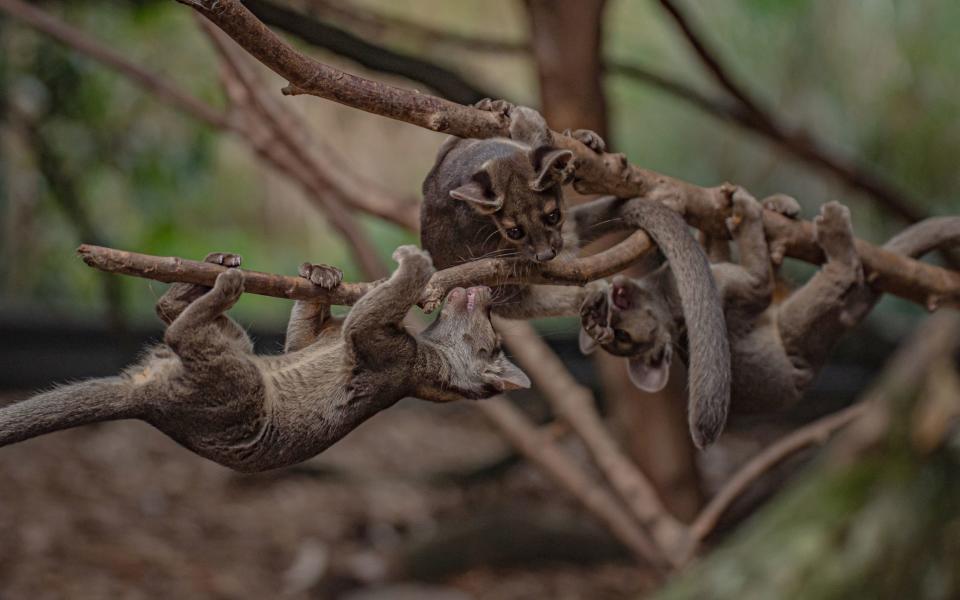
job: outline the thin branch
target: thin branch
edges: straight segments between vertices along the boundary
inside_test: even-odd
[[[721,62],[715,49],[709,47],[703,35],[674,0],[660,0],[661,5],[674,21],[702,64],[718,83],[752,116],[757,128],[778,141],[792,153],[807,162],[813,164],[833,173],[853,187],[868,193],[899,216],[910,222],[916,222],[927,217],[906,194],[867,169],[853,161],[832,155],[808,134],[791,130],[779,121],[775,115],[760,104],[744,86],[738,83]]]
[[[216,128],[225,129],[229,128],[228,118],[222,112],[183,91],[160,76],[150,72],[117,53],[110,48],[92,39],[35,6],[19,0],[0,0],[0,9],[15,18],[20,20],[41,32],[115,70],[167,103],[201,121]]]
[[[650,532],[657,546],[666,556],[671,565],[678,566],[684,562],[688,554],[689,543],[685,525],[675,519],[663,505],[654,487],[643,473],[617,446],[596,409],[593,394],[574,379],[561,361],[526,322],[497,319],[496,323],[508,347],[520,365],[530,373],[538,390],[542,392],[556,414],[567,422],[583,441],[598,467],[644,529]]]
[[[397,75],[427,85],[443,97],[462,104],[472,104],[484,98],[495,96],[488,91],[484,91],[455,72],[425,60],[404,54],[370,42],[342,29],[315,19],[274,2],[266,0],[245,0],[244,4],[251,12],[264,22],[282,29],[315,46],[323,48],[354,61],[363,66],[380,72]]]
[[[556,446],[544,431],[537,429],[524,414],[510,404],[506,398],[496,397],[476,403],[477,407],[495,424],[508,440],[530,460],[542,468],[559,484],[573,495],[591,512],[607,525],[611,532],[638,557],[662,570],[666,565],[659,551],[650,542],[643,530],[638,526],[610,492],[589,477],[566,455]]]
[[[468,138],[484,138],[507,135],[507,121],[502,116],[348,74],[309,58],[284,42],[268,29],[237,0],[218,0],[211,11],[209,0],[193,5],[260,61],[291,82],[287,93],[308,93],[363,110],[430,129]],[[727,235],[724,221],[729,211],[730,185],[704,188],[629,164],[623,154],[597,154],[572,138],[554,132],[554,144],[574,151],[578,161],[578,191],[585,193],[611,194],[625,198],[637,196],[663,202],[682,213],[693,226],[722,237]],[[960,274],[884,251],[858,239],[857,248],[876,288],[925,305],[955,303],[960,295]],[[819,264],[825,259],[814,239],[811,223],[792,220],[771,211],[765,211],[763,224],[771,241],[782,246],[787,256]]]
[[[225,85],[235,110],[249,115],[243,122],[248,127],[238,127],[238,131],[243,131],[254,149],[264,158],[300,184],[308,198],[317,205],[333,226],[350,245],[364,273],[371,278],[385,277],[389,272],[368,236],[357,223],[353,215],[345,209],[343,194],[327,180],[315,161],[307,140],[301,133],[307,129],[294,113],[282,110],[273,97],[263,93],[262,84],[245,54],[219,30],[203,19],[199,19],[203,30],[208,35],[221,58],[224,66],[224,75],[231,80]]]
[[[641,258],[654,247],[643,232],[637,232],[624,241],[605,251],[582,259],[544,263],[531,270],[517,268],[520,263],[515,259],[490,259],[468,263],[437,272],[431,280],[424,295],[423,304],[430,309],[435,308],[451,288],[475,285],[500,285],[526,282],[565,285],[579,285],[623,270]],[[99,270],[146,278],[167,283],[178,281],[212,286],[217,276],[225,267],[208,263],[175,257],[161,257],[84,244],[76,250],[86,264]],[[344,283],[329,292],[311,284],[303,278],[262,273],[244,270],[247,275],[246,292],[286,299],[320,299],[331,304],[352,305],[376,283]]]
[[[19,0],[0,0],[0,9],[60,42],[126,76],[135,84],[188,115],[210,126],[238,134],[254,147],[261,139],[250,136],[250,130],[231,117],[183,91],[170,81],[135,64],[120,54],[53,16]],[[347,170],[337,167],[314,152],[316,162],[324,165],[332,187],[340,189],[356,208],[385,219],[406,228],[416,230],[418,223],[416,212],[417,200],[411,197],[393,195]],[[278,165],[273,157],[261,153],[262,157],[282,172],[286,172],[282,159]]]
[[[797,452],[811,446],[824,444],[833,434],[864,414],[868,404],[861,402],[798,428],[772,444],[753,457],[734,474],[702,510],[690,526],[690,536],[698,542],[704,540],[713,530],[720,518],[739,497],[757,480],[772,468]]]

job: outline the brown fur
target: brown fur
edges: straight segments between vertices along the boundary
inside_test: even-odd
[[[143,419],[199,455],[240,471],[259,471],[289,465],[311,457],[333,444],[369,417],[409,394],[433,401],[485,398],[508,389],[530,386],[527,377],[504,357],[489,318],[490,294],[489,288],[453,289],[438,319],[418,337],[406,332],[401,323],[409,308],[417,301],[434,270],[428,254],[409,245],[394,252],[399,265],[393,276],[364,296],[353,308],[340,328],[329,320],[329,308],[318,303],[296,302],[288,328],[287,352],[279,356],[256,356],[246,332],[224,314],[242,295],[244,276],[237,268],[220,273],[213,288],[175,283],[158,302],[157,311],[168,324],[163,345],[150,349],[142,360],[119,376],[67,385],[0,409],[0,447],[50,432],[93,422],[127,418]],[[327,288],[340,284],[341,274],[333,267],[302,265],[300,274]],[[215,253],[207,259],[228,266],[239,266],[239,256]]]

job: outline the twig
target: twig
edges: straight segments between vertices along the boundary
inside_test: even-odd
[[[809,135],[804,132],[792,131],[781,123],[775,115],[761,105],[746,89],[736,81],[719,59],[716,51],[708,46],[703,35],[673,0],[660,0],[660,4],[673,19],[700,61],[717,82],[752,116],[758,130],[777,140],[794,155],[809,163],[820,167],[834,174],[851,186],[868,193],[900,217],[910,222],[917,222],[927,216],[901,191],[855,162],[831,154]]]
[[[311,59],[284,42],[268,29],[237,0],[194,1],[177,0],[193,6],[225,31],[250,53],[290,82],[288,93],[309,93],[363,110],[430,129],[470,138],[483,138],[506,134],[507,122],[502,116],[351,75]],[[554,144],[575,151],[578,161],[578,191],[585,193],[604,193],[626,198],[637,196],[664,202],[682,213],[693,226],[726,237],[724,220],[728,214],[730,187],[726,185],[704,188],[629,164],[622,154],[597,154],[572,138],[554,133]],[[960,274],[886,252],[866,242],[857,242],[864,264],[877,288],[925,305],[936,303],[955,303],[960,293]],[[764,223],[769,238],[782,243],[787,256],[819,264],[824,259],[814,239],[810,223],[792,220],[771,211],[765,211]]]
[[[769,446],[753,457],[734,474],[702,510],[690,526],[690,536],[699,543],[706,538],[715,527],[720,518],[739,497],[758,479],[772,468],[790,456],[809,446],[825,443],[833,434],[864,414],[867,404],[859,403],[810,423],[795,430]]]
[[[546,433],[533,426],[527,417],[502,397],[496,397],[475,404],[526,457],[546,471],[553,479],[577,498],[587,509],[604,522],[613,534],[638,557],[661,569],[667,566],[660,553],[642,530],[624,510],[610,492],[589,477],[547,437]]]
[[[496,320],[496,324],[510,350],[522,367],[530,373],[538,390],[542,392],[556,414],[567,422],[583,441],[598,467],[642,526],[651,533],[657,545],[674,567],[682,564],[687,555],[689,544],[685,526],[671,515],[662,504],[655,489],[643,473],[617,446],[596,410],[593,395],[588,389],[578,384],[561,361],[542,340],[527,322]]]
[[[308,142],[302,133],[306,128],[292,112],[281,110],[274,98],[263,93],[261,82],[251,67],[248,57],[219,30],[198,16],[202,28],[211,40],[222,60],[226,77],[233,80],[225,85],[235,110],[248,115],[242,122],[246,127],[239,126],[256,152],[300,184],[308,198],[317,205],[333,227],[344,237],[351,247],[363,272],[370,278],[384,278],[388,273],[372,242],[353,216],[344,208],[346,203],[339,189],[331,185],[313,156]]]
[[[429,308],[434,308],[449,290],[459,286],[480,285],[498,285],[527,282],[566,285],[581,285],[598,278],[623,270],[653,248],[646,235],[637,231],[626,240],[603,252],[581,259],[545,263],[530,271],[517,269],[517,259],[489,259],[467,263],[438,272],[433,276],[422,301]],[[208,263],[175,257],[161,257],[84,244],[76,250],[86,264],[99,270],[146,278],[168,283],[178,281],[211,286],[224,267]],[[247,275],[246,292],[287,299],[321,299],[332,304],[352,305],[376,283],[344,283],[329,292],[311,284],[303,278],[262,273],[244,270]]]
[[[225,114],[183,91],[160,76],[150,72],[115,52],[108,47],[92,39],[35,6],[19,0],[0,0],[1,10],[70,47],[119,72],[157,97],[180,110],[209,125],[222,129],[229,128],[229,123]]]
[[[244,5],[264,22],[280,28],[313,45],[346,57],[365,67],[385,73],[397,75],[427,85],[441,96],[462,104],[472,104],[493,94],[464,79],[460,74],[430,62],[370,42],[342,29],[318,20],[276,3],[265,0],[245,0]]]

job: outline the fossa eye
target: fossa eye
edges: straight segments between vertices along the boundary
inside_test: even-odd
[[[555,225],[559,222],[561,217],[561,213],[559,209],[556,209],[544,216],[544,222],[549,225]]]
[[[523,238],[525,234],[524,228],[517,226],[506,230],[506,233],[509,238],[513,240],[519,240]]]

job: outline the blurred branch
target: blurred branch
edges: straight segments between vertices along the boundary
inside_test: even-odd
[[[728,68],[722,64],[715,49],[709,47],[703,35],[674,0],[660,0],[661,5],[674,21],[702,64],[723,89],[743,108],[749,119],[738,122],[757,131],[778,142],[793,155],[815,166],[832,173],[852,187],[872,196],[886,208],[909,222],[917,222],[927,216],[907,194],[857,162],[835,155],[826,149],[806,131],[792,130],[780,121],[778,117],[766,108],[742,85],[735,81]]]
[[[663,570],[666,564],[659,550],[650,541],[647,535],[624,510],[615,497],[596,481],[585,474],[582,469],[554,444],[547,433],[536,428],[524,414],[517,409],[504,397],[495,397],[475,404],[497,426],[507,439],[530,460],[542,468],[558,483],[574,496],[591,512],[607,525],[611,532],[638,557]]]
[[[654,487],[640,469],[618,448],[597,411],[592,393],[574,379],[561,361],[526,322],[497,319],[496,324],[511,352],[522,367],[530,373],[537,388],[544,394],[555,414],[567,422],[583,441],[597,466],[644,529],[649,531],[659,549],[673,567],[683,564],[687,558],[689,545],[685,526],[674,518],[663,505]]]
[[[384,15],[351,2],[324,0],[307,0],[308,13],[315,16],[332,17],[348,24],[367,38],[376,38],[385,33],[396,32],[413,39],[418,43],[445,46],[455,49],[479,52],[504,53],[525,53],[530,51],[529,43],[523,40],[511,41],[464,34],[422,24],[415,21],[395,16]]]
[[[494,95],[465,80],[461,75],[436,64],[371,43],[344,30],[268,0],[245,0],[244,5],[262,21],[286,31],[315,46],[323,48],[354,61],[367,68],[385,73],[398,75],[429,86],[441,96],[462,104],[472,104],[484,98]]]
[[[732,476],[702,510],[690,527],[691,536],[699,542],[705,539],[713,530],[720,518],[739,497],[757,480],[782,461],[799,451],[810,446],[826,443],[833,434],[864,414],[867,404],[858,403],[849,407],[824,417],[797,429],[772,444],[753,457]]]
[[[37,123],[27,115],[15,111],[22,127],[18,128],[33,152],[37,168],[48,186],[52,198],[67,218],[67,222],[72,226],[80,240],[88,240],[94,243],[104,243],[102,238],[82,201],[75,177],[69,174],[61,157],[39,129]],[[103,272],[98,278],[105,302],[104,318],[113,331],[122,331],[126,324],[123,290],[120,282]]]
[[[305,56],[275,35],[237,0],[221,0],[212,4],[207,0],[178,0],[192,6],[222,29],[256,58],[289,81],[286,93],[315,95],[366,111],[430,129],[468,138],[484,138],[507,135],[507,122],[503,116],[402,89],[346,73]],[[726,237],[727,233],[724,221],[729,211],[731,185],[704,188],[629,164],[623,154],[596,153],[570,137],[554,133],[554,145],[574,151],[578,161],[576,189],[583,193],[606,193],[625,198],[660,201],[677,210],[695,227]],[[872,283],[880,289],[925,305],[954,304],[960,296],[960,274],[894,254],[859,240],[857,246]],[[825,259],[814,239],[812,223],[790,219],[772,211],[764,211],[764,226],[772,244],[788,256],[819,264]]]
[[[223,113],[183,91],[162,77],[139,66],[108,47],[87,36],[37,7],[20,0],[0,0],[0,10],[64,44],[120,73],[161,100],[190,115],[198,120],[216,128],[224,129],[229,127],[228,119]]]
[[[318,161],[312,160],[314,155],[304,134],[306,127],[293,112],[283,110],[272,96],[262,93],[263,86],[245,54],[206,20],[200,19],[201,27],[211,40],[222,60],[224,83],[235,116],[236,130],[243,133],[254,150],[263,158],[300,185],[308,198],[315,203],[333,226],[349,244],[366,276],[373,278],[386,277],[388,271],[368,236],[358,225],[353,215],[345,209],[344,195],[324,176],[324,170]]]
[[[438,304],[450,289],[475,285],[501,285],[513,283],[539,283],[569,285],[579,285],[622,270],[640,258],[654,247],[644,232],[637,232],[609,250],[588,257],[563,262],[555,261],[541,264],[532,269],[520,268],[524,263],[518,259],[486,259],[449,268],[435,273],[425,293],[423,303],[432,309]],[[217,276],[225,267],[208,263],[173,257],[161,257],[85,244],[78,247],[78,253],[88,265],[99,270],[146,278],[168,283],[178,281],[212,286]],[[248,275],[246,292],[287,299],[321,299],[331,304],[351,305],[376,283],[345,283],[329,291],[313,285],[303,278],[274,275],[244,270]]]
[[[19,0],[0,0],[0,9],[79,52],[115,70],[162,101],[212,127],[239,134],[254,146],[259,141],[250,137],[249,124],[240,124],[230,115],[216,109],[187,93],[168,80],[137,65],[119,53],[46,13]],[[419,226],[416,213],[417,199],[410,197],[398,197],[354,175],[350,171],[337,168],[328,159],[325,171],[332,186],[344,192],[342,196],[353,201],[356,208],[407,228],[415,229]],[[317,156],[317,152],[311,152],[318,163],[323,163],[323,158]],[[271,161],[275,158],[260,153],[261,157]],[[279,170],[284,171],[282,165],[275,165]],[[332,156],[332,150],[324,153]]]

